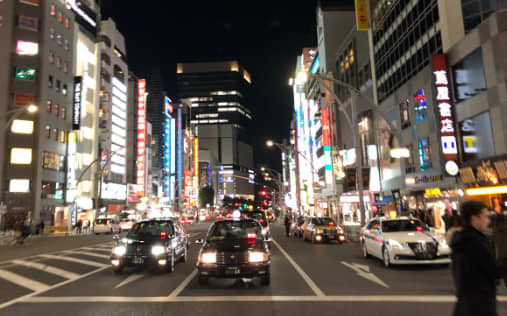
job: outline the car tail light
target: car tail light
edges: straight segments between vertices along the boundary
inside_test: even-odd
[[[247,238],[250,239],[255,239],[257,237],[256,233],[247,233]]]
[[[161,232],[160,235],[160,239],[164,240],[166,237],[166,232]]]
[[[417,232],[422,232],[423,230],[421,226],[419,226],[415,229],[417,229]]]
[[[329,227],[333,227],[334,225],[334,223],[330,222],[329,225]]]
[[[265,221],[262,219],[260,219],[259,222],[262,223]]]

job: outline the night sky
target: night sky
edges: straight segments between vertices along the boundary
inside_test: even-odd
[[[316,46],[315,0],[223,1],[146,0],[142,1],[120,0],[102,0],[102,13],[103,19],[110,17],[116,22],[117,26],[126,39],[129,69],[142,78],[154,67],[160,67],[168,96],[173,98],[176,94],[176,62],[200,62],[224,60],[237,60],[252,76],[252,98],[248,101],[255,118],[251,135],[254,140],[255,164],[268,163],[272,168],[281,169],[280,152],[275,149],[267,149],[263,143],[269,138],[281,142],[283,138],[288,138],[293,102],[291,89],[288,85],[288,80],[294,73],[297,55],[301,54],[301,48]]]

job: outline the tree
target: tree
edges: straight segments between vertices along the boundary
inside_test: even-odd
[[[213,187],[212,187],[208,185],[204,187],[202,187],[199,191],[199,200],[200,208],[205,208],[207,204],[212,205],[214,204],[214,200],[215,194]]]

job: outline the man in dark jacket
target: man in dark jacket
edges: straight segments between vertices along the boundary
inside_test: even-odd
[[[496,282],[501,273],[501,268],[497,266],[494,251],[488,239],[484,234],[490,224],[490,220],[487,208],[483,203],[475,201],[467,201],[462,204],[461,211],[464,223],[464,229],[454,234],[451,242],[453,275],[456,288],[457,303],[454,310],[454,316],[497,316],[496,303]]]
[[[291,219],[289,214],[288,211],[285,215],[284,222],[286,232],[286,236],[289,236],[290,231]]]

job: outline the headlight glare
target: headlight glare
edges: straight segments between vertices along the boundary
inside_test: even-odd
[[[389,244],[394,248],[398,249],[402,249],[403,247],[403,245],[399,242],[395,240],[389,240]]]
[[[122,256],[126,254],[126,247],[121,245],[119,246],[117,246],[113,248],[113,254],[115,254],[117,256]]]
[[[201,263],[207,264],[211,264],[216,263],[216,252],[205,252],[201,254]]]
[[[256,251],[251,251],[253,252],[249,252],[249,262],[252,263],[258,263],[266,261],[266,256],[264,252]]]
[[[151,253],[156,256],[160,255],[166,252],[166,251],[165,247],[158,245],[157,246],[153,246],[151,250]]]
[[[446,240],[444,239],[442,239],[439,241],[439,245],[443,248],[449,248],[449,246]]]
[[[315,232],[317,234],[322,234],[323,232],[323,230],[321,229],[316,229]]]

